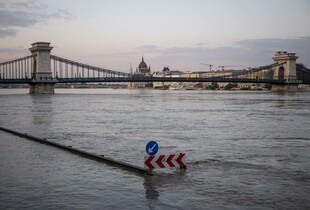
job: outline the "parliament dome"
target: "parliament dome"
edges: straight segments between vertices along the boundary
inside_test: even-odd
[[[144,59],[142,56],[142,61],[140,63],[138,67],[140,69],[147,69],[148,68],[146,62],[145,64]]]

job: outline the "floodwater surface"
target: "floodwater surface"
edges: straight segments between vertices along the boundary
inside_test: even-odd
[[[171,154],[183,152],[186,156],[187,170],[156,169],[154,176],[141,175],[110,166],[55,148],[34,142],[0,131],[0,209],[173,209],[310,209],[310,92],[302,92],[283,94],[270,92],[206,91],[113,90],[105,89],[56,89],[56,95],[29,95],[25,89],[0,89],[0,126],[46,139],[143,167],[146,143],[154,139],[159,145],[159,154]]]

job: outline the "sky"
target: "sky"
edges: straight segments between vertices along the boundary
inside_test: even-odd
[[[304,0],[0,0],[0,62],[29,55],[31,44],[39,41],[50,42],[53,47],[52,54],[83,63],[124,72],[129,72],[130,66],[134,69],[139,65],[142,56],[153,72],[162,70],[164,66],[169,66],[170,70],[193,71],[209,71],[209,66],[200,64],[212,64],[215,70],[221,65],[236,69],[268,65],[273,63],[272,56],[279,50],[297,53],[299,57],[298,62],[310,67],[310,0]]]

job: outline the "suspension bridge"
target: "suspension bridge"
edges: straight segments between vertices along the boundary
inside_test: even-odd
[[[107,83],[111,82],[116,83],[122,82],[129,83],[142,82],[146,83],[155,82],[218,82],[245,83],[264,83],[271,84],[273,90],[296,90],[298,84],[310,84],[310,69],[296,63],[297,57],[295,53],[277,52],[273,58],[274,62],[273,64],[251,69],[247,71],[238,71],[226,76],[198,77],[167,77],[145,76],[131,74],[105,68],[102,68],[74,61],[51,54],[52,48],[48,42],[35,42],[30,49],[31,55],[16,59],[0,62],[0,84],[29,84],[30,90],[29,92],[34,94],[39,93],[54,93],[54,87],[56,83],[65,83],[69,84],[78,83],[97,83],[102,82]],[[250,76],[253,75],[259,75],[260,72],[266,72],[261,76]]]

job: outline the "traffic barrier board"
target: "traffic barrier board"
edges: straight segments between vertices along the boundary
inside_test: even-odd
[[[181,153],[177,155],[176,154],[164,155],[160,155],[154,156],[156,155],[146,156],[145,159],[145,167],[150,168],[148,169],[163,168],[173,168],[177,167],[184,168],[185,166],[185,154]]]

